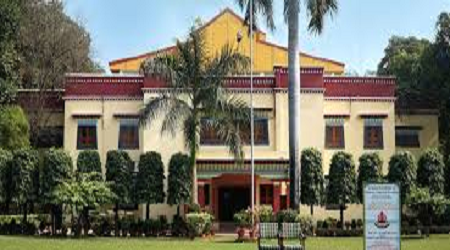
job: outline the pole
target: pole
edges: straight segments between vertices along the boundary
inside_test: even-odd
[[[250,0],[250,101],[251,123],[251,177],[251,198],[252,220],[252,224],[254,227],[255,220],[254,216],[255,208],[255,182],[254,149],[254,118],[253,95],[253,0]]]

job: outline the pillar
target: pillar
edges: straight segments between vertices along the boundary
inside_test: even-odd
[[[205,206],[205,192],[204,183],[199,182],[198,185],[198,203],[201,208],[204,208]]]
[[[272,202],[273,210],[275,213],[279,211],[280,209],[280,202],[281,186],[279,182],[274,182],[273,185],[273,197]]]

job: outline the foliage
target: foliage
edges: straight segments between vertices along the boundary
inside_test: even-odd
[[[131,172],[130,170],[132,163],[127,153],[123,151],[112,150],[107,152],[106,165],[106,180],[109,184],[112,192],[116,195],[115,198],[115,202],[121,204],[125,204],[130,202],[131,188]]]
[[[207,56],[207,47],[203,40],[202,29],[197,29],[193,27],[189,33],[187,41],[183,42],[177,41],[177,45],[174,53],[159,55],[144,62],[141,68],[146,75],[156,76],[165,80],[171,90],[149,101],[141,111],[141,123],[145,124],[154,121],[157,117],[164,116],[160,132],[168,132],[173,135],[181,130],[185,139],[185,146],[189,149],[190,157],[190,163],[194,168],[201,130],[200,121],[202,117],[212,118],[210,126],[215,128],[219,137],[228,145],[230,152],[238,159],[242,159],[243,155],[241,136],[241,129],[245,124],[249,124],[249,110],[245,102],[233,96],[227,94],[224,90],[224,79],[231,74],[242,71],[248,64],[248,59],[240,54],[231,46],[225,45],[219,54],[213,57]]]
[[[327,204],[335,204],[344,205],[355,201],[356,183],[355,170],[355,166],[352,155],[344,152],[338,152],[333,155],[331,161],[329,173],[329,183],[327,187]]]
[[[264,205],[256,207],[255,214],[259,219],[259,222],[263,223],[274,222],[275,220],[272,206],[268,205]]]
[[[247,210],[242,210],[237,213],[234,214],[233,218],[236,225],[236,226],[244,228],[248,228],[252,226],[252,211],[249,209],[245,209]]]
[[[381,158],[378,153],[364,153],[359,159],[359,164],[357,184],[357,193],[359,201],[363,202],[363,183],[372,181],[376,182],[382,179],[382,170],[383,162]]]
[[[13,193],[13,200],[19,204],[19,205],[23,205],[30,202],[36,201],[38,196],[39,184],[38,179],[39,181],[39,157],[37,151],[28,149],[23,149],[21,150],[17,150],[13,152],[13,157],[11,169],[11,186],[9,187]]]
[[[191,190],[192,182],[190,162],[189,156],[181,153],[177,153],[172,156],[169,163],[168,189],[168,194],[167,203],[170,205],[178,205],[189,202],[189,200],[191,197]]]
[[[63,150],[57,149],[51,149],[46,151],[44,155],[43,164],[40,177],[40,196],[42,204],[59,204],[54,194],[57,187],[70,178],[73,168],[73,163],[71,158],[69,154]]]
[[[191,235],[195,236],[199,236],[203,234],[209,234],[212,227],[213,220],[214,220],[213,216],[207,213],[188,213],[190,214],[186,214],[186,218],[188,227],[191,234]]]
[[[86,150],[80,152],[77,159],[77,171],[81,173],[90,173],[92,172],[101,173],[101,165],[100,156],[97,150]]]
[[[308,235],[313,235],[313,219],[311,215],[301,215],[299,214],[296,220],[297,221],[300,223],[300,227],[302,230],[302,232]]]
[[[301,155],[301,200],[303,204],[311,205],[320,204],[323,193],[323,185],[324,181],[322,163],[322,156],[321,152],[314,148],[304,149]]]
[[[449,199],[450,197],[450,156],[447,160],[447,163],[445,167],[445,179],[444,177],[445,183],[445,194]]]
[[[8,204],[11,202],[12,198],[12,191],[10,187],[12,185],[11,182],[11,166],[13,157],[11,152],[6,150],[0,149],[0,202],[3,203]],[[7,212],[9,211],[5,211],[3,212]]]
[[[56,188],[54,192],[54,196],[59,204],[64,204],[70,207],[73,213],[78,214],[86,207],[94,208],[98,208],[102,205],[110,203],[115,197],[108,186],[105,182],[93,179],[93,174],[95,177],[96,173],[90,173],[86,174],[80,174],[78,179],[72,178],[67,180],[59,184]]]
[[[401,200],[403,205],[405,201],[416,181],[417,173],[417,168],[414,157],[410,152],[406,152],[401,152],[397,153],[390,158],[389,165],[389,171],[387,177],[388,181],[392,183],[397,183],[400,185],[401,195]]]
[[[427,187],[431,193],[431,195],[438,194],[444,194],[444,180],[445,182],[444,173],[445,169],[442,155],[435,149],[429,149],[423,153],[418,162],[417,177],[417,183],[419,187]]]
[[[276,214],[277,220],[280,223],[288,223],[297,222],[299,218],[299,212],[296,210],[290,209],[286,209],[288,210],[282,210],[280,211]]]
[[[20,10],[21,6],[21,1],[0,1],[0,105],[10,104],[14,102],[16,97],[19,77],[18,72],[19,55],[17,49],[18,37],[17,35],[19,30],[21,14]]]
[[[18,106],[6,106],[4,107],[0,107],[0,148],[12,150],[25,148],[29,146],[29,126],[27,118],[22,109]]]
[[[135,192],[137,199],[138,203],[145,203],[152,204],[163,203],[165,198],[164,185],[164,181],[165,177],[164,172],[164,166],[159,153],[153,152],[148,152],[141,155],[139,162],[139,172],[136,183]]]
[[[21,1],[24,3],[21,9],[20,29],[18,31],[18,42],[20,61],[19,66],[23,88],[35,89],[36,93],[27,93],[26,108],[30,121],[31,144],[36,146],[42,128],[47,126],[50,121],[50,112],[43,112],[53,102],[62,98],[62,91],[65,74],[71,72],[94,72],[99,71],[98,65],[92,58],[91,39],[89,34],[82,24],[65,13],[63,1],[56,1],[34,0],[32,1]]]

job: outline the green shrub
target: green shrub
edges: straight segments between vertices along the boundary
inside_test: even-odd
[[[182,216],[176,215],[173,218],[171,226],[171,231],[172,235],[177,236],[186,236],[188,231],[188,227],[186,222],[183,218]]]
[[[172,156],[169,163],[168,189],[168,194],[167,203],[170,205],[178,205],[189,202],[191,196],[192,186],[192,169],[190,163],[189,155],[178,153]]]
[[[357,182],[357,193],[359,201],[363,203],[363,183],[366,182],[371,182],[371,181],[375,182],[379,181],[382,177],[382,170],[383,162],[381,158],[378,153],[364,153],[359,159],[358,177]]]
[[[285,210],[282,210],[278,212],[276,216],[277,218],[278,223],[289,223],[298,222],[298,218],[299,214],[297,210],[289,209]]]
[[[313,221],[312,216],[308,215],[299,215],[296,220],[296,221],[300,223],[301,228],[304,233],[308,235],[312,235],[313,233]]]
[[[234,215],[233,218],[235,223],[237,227],[251,227],[252,225],[252,213],[250,209],[246,209],[248,210],[242,210]]]
[[[418,186],[424,188],[428,188],[432,195],[435,194],[444,194],[444,180],[445,182],[444,173],[445,172],[443,158],[439,151],[435,149],[429,149],[423,153],[418,162],[417,176],[417,180]]]
[[[272,206],[268,205],[263,205],[256,208],[256,215],[259,219],[260,222],[265,223],[272,222],[276,221],[274,219],[273,210]]]
[[[406,152],[401,152],[397,153],[390,158],[389,165],[389,170],[387,178],[389,182],[394,183],[399,183],[401,192],[401,200],[403,205],[406,199],[415,183],[417,175],[417,168],[414,157],[410,152],[404,151]]]
[[[11,152],[9,151],[0,149],[0,203],[4,204],[7,208],[12,199],[12,191],[10,187],[12,185],[11,182],[11,167],[13,156]],[[10,211],[4,211],[8,213]]]
[[[88,173],[95,172],[100,173],[102,172],[101,165],[100,156],[97,150],[86,150],[80,152],[77,159],[77,171],[83,173]]]
[[[323,186],[324,181],[322,161],[322,156],[321,152],[316,149],[312,148],[308,148],[303,150],[301,154],[301,202],[304,204],[310,205],[311,213],[313,215],[313,206],[316,205],[321,204],[323,195]]]
[[[207,230],[211,230],[213,221],[213,216],[207,213],[190,213],[186,215],[186,218],[189,230],[191,236],[199,236],[203,234],[207,234],[211,232]]]

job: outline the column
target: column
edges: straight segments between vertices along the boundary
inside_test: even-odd
[[[198,203],[201,208],[204,208],[205,206],[205,192],[204,183],[202,182],[198,182]]]
[[[279,182],[274,182],[273,185],[273,198],[272,202],[273,210],[275,213],[279,211],[280,209],[280,202],[281,186]]]

